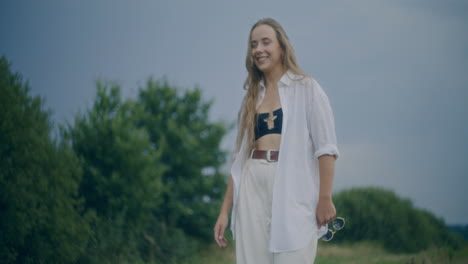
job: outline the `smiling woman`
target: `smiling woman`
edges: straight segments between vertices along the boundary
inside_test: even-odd
[[[238,131],[236,153],[231,170],[231,175],[223,204],[217,221],[214,228],[214,238],[220,247],[227,247],[227,241],[224,236],[231,210],[231,228],[236,244],[236,263],[253,263],[257,264],[278,263],[314,263],[318,241],[327,231],[327,223],[335,218],[336,212],[331,195],[335,161],[339,155],[336,140],[333,113],[327,96],[317,81],[303,72],[297,64],[293,49],[284,30],[279,23],[269,17],[258,21],[250,31],[246,61],[248,74],[244,87],[247,91],[241,106],[238,117]]]
[[[254,59],[258,69],[266,74],[273,74],[276,72],[278,73],[282,71],[282,65],[281,60],[282,54],[280,45],[276,38],[275,32],[273,28],[267,25],[260,25],[252,31],[250,45],[251,58]]]

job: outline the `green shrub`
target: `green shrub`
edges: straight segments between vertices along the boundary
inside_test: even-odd
[[[447,246],[455,248],[460,245],[460,239],[450,232],[443,221],[429,212],[425,210],[415,208],[410,200],[401,198],[391,191],[374,187],[367,188],[355,188],[343,191],[334,196],[334,200],[337,210],[339,216],[345,217],[346,221],[346,227],[335,236],[334,241],[361,241],[366,240],[375,241],[382,244],[388,250],[394,252],[415,252],[424,250],[431,246]]]

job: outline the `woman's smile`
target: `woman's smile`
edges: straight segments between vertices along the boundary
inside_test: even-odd
[[[267,56],[263,56],[261,57],[257,57],[257,62],[260,64],[262,64],[266,62],[268,58]]]

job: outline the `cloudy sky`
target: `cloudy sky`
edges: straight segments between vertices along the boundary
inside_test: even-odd
[[[450,224],[468,224],[468,175],[467,162],[468,110],[466,102],[468,95],[468,0],[416,0],[238,1],[204,0],[142,1],[32,1],[2,1],[0,8],[0,55],[6,55],[15,71],[19,71],[30,83],[32,94],[44,97],[56,123],[71,121],[74,114],[92,105],[95,92],[95,79],[119,81],[125,97],[134,97],[150,76],[158,79],[165,76],[171,84],[183,88],[202,87],[206,100],[214,99],[211,115],[212,120],[234,121],[244,93],[242,85],[246,75],[244,64],[249,28],[261,17],[273,17],[283,25],[291,41],[302,69],[317,79],[328,95],[333,108],[341,157],[336,164],[334,191],[361,186],[379,186],[393,190],[401,196],[412,200],[415,206],[427,209]],[[223,148],[233,150],[235,130],[224,139]]]

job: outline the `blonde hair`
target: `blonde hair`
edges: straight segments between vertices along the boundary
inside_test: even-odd
[[[307,76],[298,65],[296,59],[294,51],[284,30],[278,22],[271,18],[263,18],[256,22],[252,27],[250,31],[249,37],[247,54],[245,63],[248,74],[243,87],[247,91],[238,114],[238,130],[236,142],[236,153],[240,151],[241,143],[245,129],[247,129],[248,145],[247,151],[253,148],[255,143],[254,136],[254,128],[256,108],[260,86],[260,82],[264,77],[263,72],[258,69],[251,56],[251,46],[250,44],[253,30],[258,26],[263,25],[268,25],[276,32],[276,36],[282,51],[282,58],[281,56],[284,71],[290,71],[295,74],[305,77]]]

